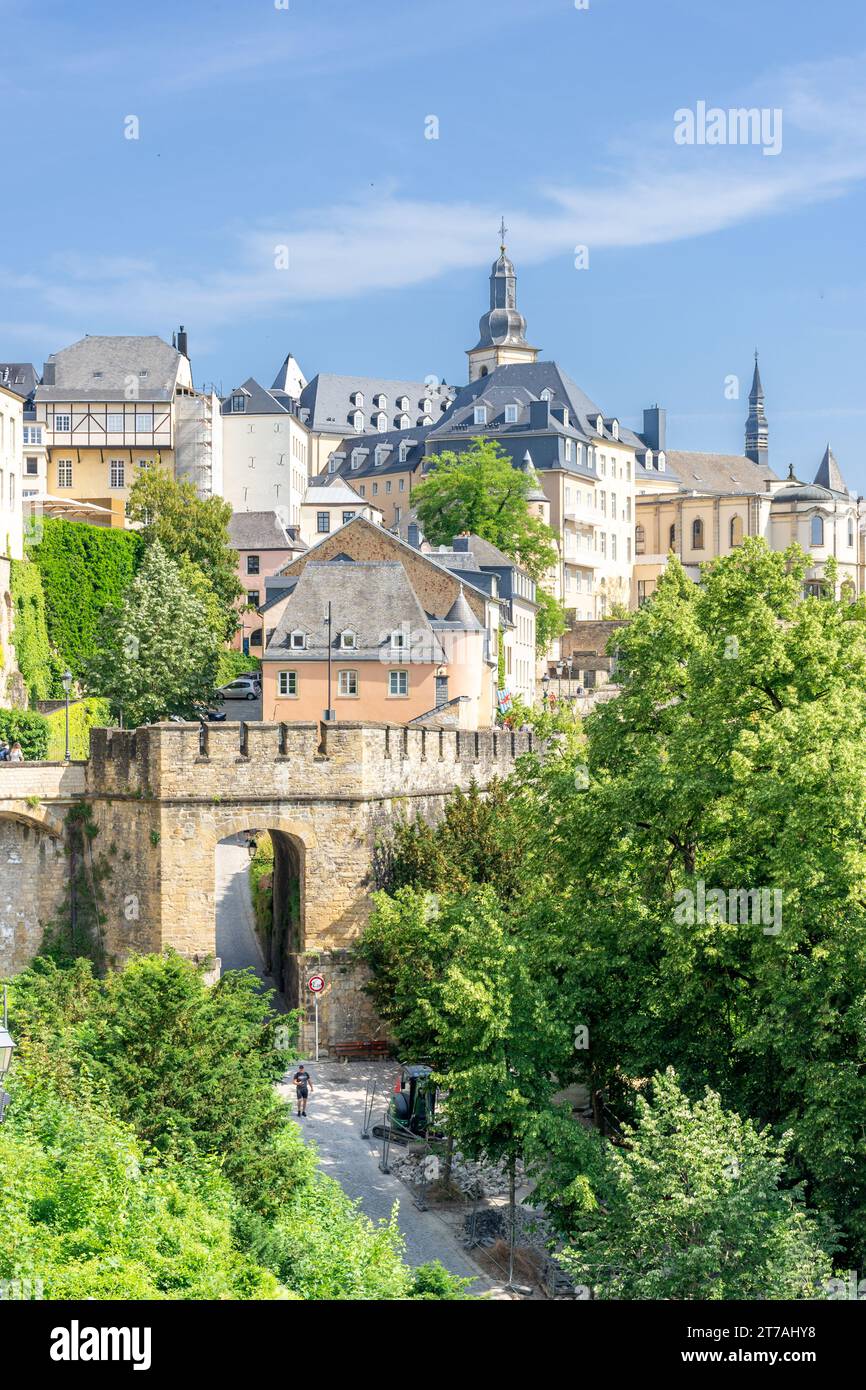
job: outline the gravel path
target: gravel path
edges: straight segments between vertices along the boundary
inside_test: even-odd
[[[494,1287],[467,1255],[448,1220],[430,1211],[418,1210],[408,1188],[392,1174],[383,1174],[379,1167],[382,1146],[379,1140],[362,1138],[366,1082],[376,1080],[377,1092],[372,1123],[380,1123],[386,1099],[396,1079],[397,1063],[305,1062],[316,1087],[308,1102],[308,1118],[294,1120],[301,1127],[306,1141],[316,1144],[321,1170],[336,1180],[350,1197],[358,1201],[366,1215],[375,1220],[388,1218],[396,1201],[398,1205],[398,1222],[406,1244],[406,1259],[411,1266],[437,1259],[453,1274],[477,1280],[471,1291],[481,1293]],[[278,1087],[295,1111],[295,1092],[290,1083]]]

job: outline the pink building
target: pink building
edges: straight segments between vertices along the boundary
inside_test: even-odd
[[[233,640],[234,648],[260,657],[263,649],[262,620],[257,610],[265,597],[265,579],[277,572],[307,547],[300,541],[297,527],[285,526],[277,511],[235,512],[229,524],[230,543],[238,553],[238,579],[248,594],[241,616],[242,625]]]
[[[423,608],[405,567],[397,561],[355,561],[345,557],[306,563],[293,589],[283,602],[281,614],[262,661],[263,719],[289,722],[322,720],[330,708],[335,719],[406,724],[425,716],[472,730],[493,724],[491,665],[486,630],[474,615],[461,589],[445,617],[430,616]]]

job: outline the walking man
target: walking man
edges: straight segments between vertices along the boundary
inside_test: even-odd
[[[297,1104],[297,1112],[298,1116],[306,1118],[307,1112],[306,1108],[308,1095],[314,1089],[310,1075],[306,1070],[302,1062],[292,1079],[296,1086]]]

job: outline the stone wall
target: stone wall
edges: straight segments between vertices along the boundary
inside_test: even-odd
[[[305,984],[313,967],[327,968],[328,989],[320,1004],[323,1047],[353,1027],[369,1033],[376,1023],[348,953],[369,913],[375,843],[398,815],[438,817],[456,787],[483,786],[513,770],[515,758],[532,749],[532,735],[492,731],[428,730],[381,724],[232,724],[209,726],[169,723],[132,731],[93,730],[89,763],[65,765],[35,764],[0,769],[0,820],[23,817],[34,829],[24,859],[45,900],[23,886],[23,872],[9,898],[15,922],[31,922],[62,896],[65,870],[61,858],[38,844],[37,833],[62,837],[62,818],[72,799],[86,798],[99,831],[92,849],[111,869],[104,883],[105,937],[109,960],[117,964],[131,954],[172,948],[199,961],[215,955],[215,853],[219,841],[247,829],[268,829],[286,849],[281,868],[283,895],[297,881],[301,916],[280,967],[293,986],[290,1006],[310,1003]],[[17,927],[16,969],[35,948],[35,929]],[[21,832],[7,828],[8,851],[17,853]]]

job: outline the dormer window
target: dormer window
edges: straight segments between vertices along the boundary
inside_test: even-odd
[[[611,434],[613,439],[619,441],[619,425],[618,420],[614,419],[611,425]]]
[[[336,472],[338,466],[338,462],[335,456],[331,456],[328,460],[328,473],[332,474]]]
[[[364,394],[360,391],[355,391],[350,398],[352,404],[356,407],[363,407],[364,403]]]
[[[596,433],[601,436],[604,432],[604,424],[603,419],[600,415],[596,420]]]
[[[344,630],[340,635],[340,644],[342,649],[347,650],[356,650],[356,633],[352,630]]]
[[[550,388],[546,388],[541,392],[540,399],[543,401],[551,402],[553,398],[553,393]]]
[[[407,461],[410,447],[408,441],[402,441],[399,446],[399,462],[403,463]]]
[[[421,427],[426,427],[432,424],[432,419],[429,415],[425,415],[420,417],[417,424]]]
[[[387,428],[387,415],[383,412],[379,412],[374,418],[374,425],[377,432],[385,432]]]
[[[352,420],[353,427],[356,432],[363,432],[365,424],[364,414],[360,410],[353,413]]]
[[[353,449],[351,457],[351,466],[352,470],[358,469],[361,465],[364,455],[364,451],[360,449]]]
[[[665,471],[666,463],[666,456],[664,452],[659,452],[657,459],[657,467],[658,471]]]
[[[386,410],[387,408],[387,398],[383,393],[379,393],[374,398],[373,403],[376,408]]]
[[[516,423],[518,419],[518,407],[516,403],[510,403],[505,405],[505,423]]]
[[[391,632],[391,646],[392,652],[403,652],[407,649],[406,632],[402,629],[398,629]]]
[[[407,396],[403,395],[396,400],[397,409],[401,411],[406,411],[409,407],[409,400]]]
[[[390,452],[390,446],[381,444],[376,446],[375,453],[375,465],[379,466],[385,462]]]
[[[428,398],[423,398],[419,403],[421,409],[424,414],[428,414],[432,410],[431,400]]]
[[[487,409],[486,405],[475,405],[474,410],[474,425],[487,425]]]
[[[306,648],[306,633],[302,630],[293,630],[290,635],[290,648],[293,650],[302,650]]]
[[[572,440],[569,438],[565,440],[565,460],[569,462],[572,461],[573,445]]]
[[[241,392],[234,392],[231,398],[231,407],[232,413],[241,413],[245,412],[246,402],[246,396]]]
[[[403,414],[399,417],[398,424],[398,429],[403,430],[408,430],[410,427],[410,419],[408,415]]]
[[[652,450],[648,450],[645,456],[644,465],[646,469],[652,469],[654,465],[653,461],[654,457]]]

